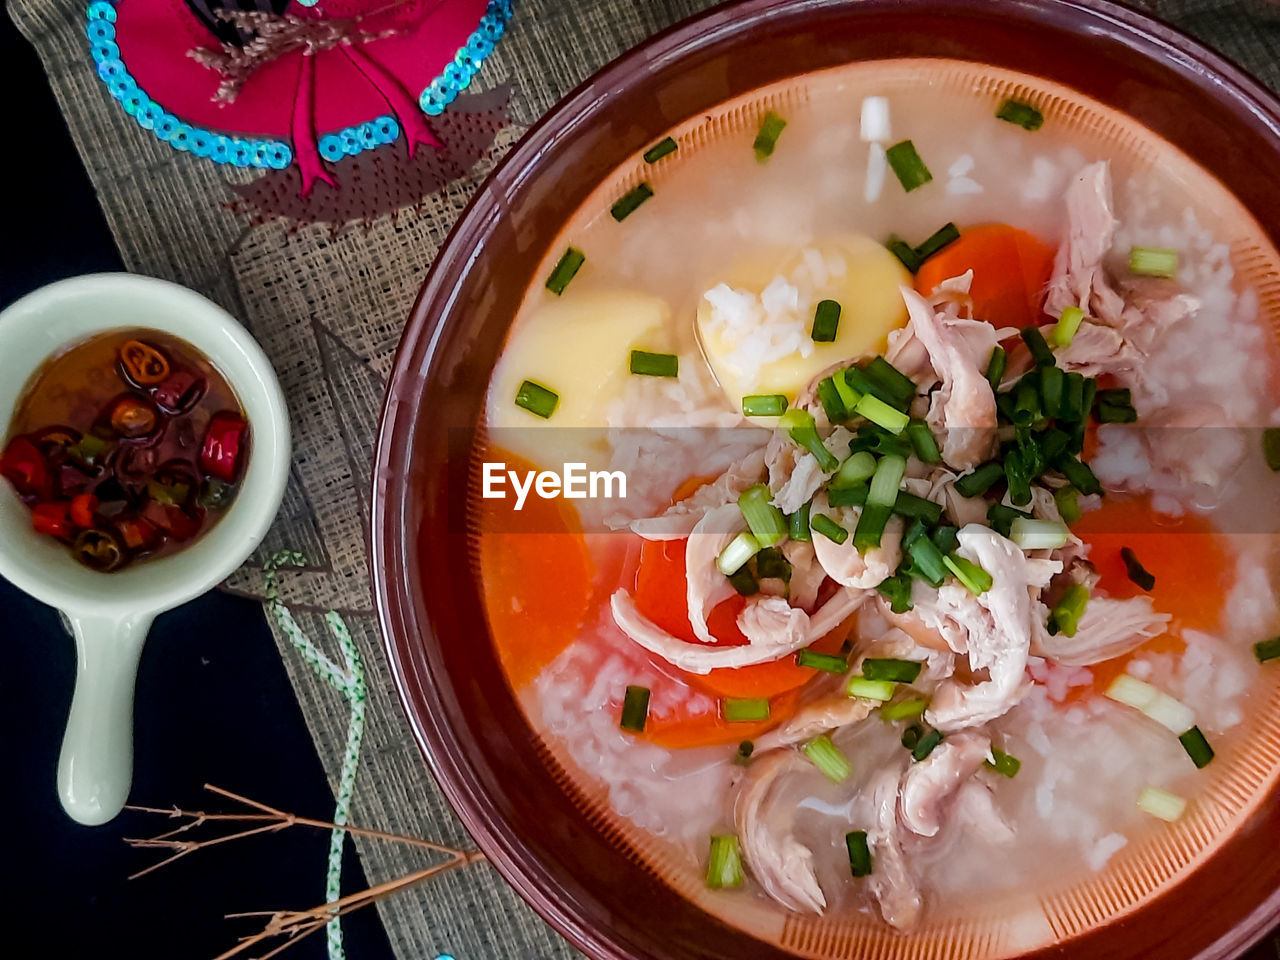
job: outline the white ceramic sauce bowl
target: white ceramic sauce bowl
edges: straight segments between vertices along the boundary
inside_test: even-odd
[[[28,380],[53,355],[96,334],[116,329],[155,329],[183,339],[211,361],[233,389],[247,415],[251,436],[249,459],[236,500],[214,527],[180,552],[105,575],[78,564],[63,544],[33,531],[30,513],[7,481],[0,480],[0,575],[28,594],[59,609],[70,623],[77,649],[77,678],[57,773],[59,799],[70,816],[83,824],[102,824],[114,818],[126,802],[131,782],[133,695],[140,652],[154,616],[208,591],[239,567],[260,542],[278,510],[286,484],[290,458],[290,432],[285,401],[271,365],[259,345],[231,315],[207,299],[177,284],[130,274],[96,274],[64,280],[35,291],[0,312],[0,427],[7,430]]]

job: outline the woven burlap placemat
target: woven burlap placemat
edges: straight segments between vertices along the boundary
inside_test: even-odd
[[[511,25],[464,98],[452,107],[464,132],[484,148],[505,103],[507,121],[473,167],[427,196],[413,196],[399,211],[342,229],[281,219],[257,224],[231,188],[253,182],[261,173],[212,163],[174,150],[137,127],[99,80],[86,35],[87,0],[10,0],[11,15],[36,46],[128,269],[184,283],[222,304],[245,323],[272,358],[291,406],[295,447],[292,475],[282,512],[263,547],[226,586],[267,600],[273,630],[339,804],[334,819],[459,845],[469,842],[425,768],[400,710],[374,619],[366,555],[369,473],[384,385],[405,317],[439,245],[476,186],[525,128],[592,71],[654,32],[709,5],[706,0],[518,0]],[[393,946],[404,960],[450,953],[460,958],[551,958],[575,953],[513,894],[491,868],[482,864],[454,871],[378,904]],[[1171,0],[1138,4],[1188,29],[1280,90],[1280,6],[1268,0]],[[393,844],[356,840],[370,883],[394,879],[426,865],[421,855]],[[317,897],[336,894],[340,856],[333,855],[327,877],[317,879]],[[341,928],[330,926],[330,957],[341,956]]]

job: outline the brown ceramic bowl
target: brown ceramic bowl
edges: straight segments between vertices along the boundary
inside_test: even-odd
[[[1178,147],[1217,176],[1253,215],[1270,245],[1280,243],[1280,106],[1258,83],[1181,33],[1129,10],[1093,0],[742,0],[681,24],[615,61],[573,93],[527,134],[477,193],[438,256],[408,322],[390,384],[376,459],[372,543],[375,588],[384,636],[406,712],[424,755],[464,824],[500,872],[541,915],[592,958],[743,958],[777,950],[701,910],[661,881],[618,835],[587,814],[526,721],[503,676],[490,638],[465,533],[459,469],[470,455],[468,432],[481,419],[485,388],[512,319],[542,257],[564,223],[603,178],[671,127],[732,97],[796,74],[851,62],[906,57],[941,57],[1002,66],[1057,82],[1113,107]],[[1029,957],[1216,958],[1235,956],[1280,918],[1280,807],[1272,794],[1249,807],[1166,882],[1105,916],[1090,915],[1087,903],[1053,929],[1056,945],[1037,948]],[[781,936],[782,946],[807,956],[942,956],[936,945],[919,954],[906,938],[888,937],[866,950],[811,931]],[[990,951],[960,944],[947,957],[985,957]],[[1266,758],[1268,774],[1273,782],[1280,755]]]

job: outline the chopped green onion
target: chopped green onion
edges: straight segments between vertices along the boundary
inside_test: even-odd
[[[1070,422],[1083,420],[1088,412],[1083,405],[1084,387],[1084,377],[1075,371],[1065,375],[1061,402],[1057,416],[1059,420]]]
[[[953,487],[960,496],[967,498],[983,496],[993,484],[1004,477],[1004,468],[998,461],[990,461],[979,466],[969,473],[958,478],[954,483]]]
[[[829,517],[823,514],[816,514],[811,517],[810,526],[813,531],[819,533],[837,544],[843,544],[848,538],[848,531]]]
[[[849,418],[849,413],[842,399],[834,377],[826,377],[819,381],[816,389],[816,393],[829,422],[833,424],[840,424]]]
[[[1040,384],[1040,392],[1044,413],[1050,417],[1056,417],[1060,409],[1065,377],[1064,372],[1056,366],[1047,366],[1041,369]]]
[[[914,750],[924,733],[924,729],[919,724],[913,724],[905,728],[900,739],[902,746],[909,750]]]
[[[756,572],[760,579],[777,579],[789,584],[792,573],[792,566],[780,549],[773,547],[765,547],[755,557]]]
[[[643,732],[646,724],[650,694],[649,688],[629,685],[626,688],[620,722],[620,728],[636,732]]]
[[[911,752],[913,760],[918,762],[925,760],[942,741],[944,737],[943,733],[936,729],[931,729],[920,737]]]
[[[877,397],[871,394],[864,394],[855,406],[855,413],[861,416],[894,434],[900,434],[910,421],[910,417],[905,413],[895,409]]]
[[[960,233],[954,222],[948,222],[917,247],[915,253],[921,263],[955,241],[959,239]]]
[[[900,261],[907,270],[913,274],[917,272],[921,264],[920,258],[913,247],[895,235],[892,235],[885,245]]]
[[[870,394],[878,398],[889,406],[897,410],[905,410],[909,406],[910,396],[905,396],[875,379],[865,370],[857,366],[852,366],[844,369],[844,377],[846,384],[861,396]]]
[[[796,655],[796,666],[811,668],[830,673],[842,675],[848,672],[849,666],[847,658],[835,655],[823,653],[807,649],[802,649]]]
[[[944,556],[935,543],[927,536],[921,536],[908,546],[908,553],[912,560],[912,569],[935,587],[941,585],[947,573]]]
[[[759,547],[768,547],[782,540],[787,534],[787,526],[785,518],[781,510],[770,502],[771,494],[768,486],[762,483],[748,488],[739,495],[738,504],[755,540]]]
[[[515,404],[544,419],[549,419],[554,412],[560,399],[557,393],[531,380],[523,380],[519,387],[515,399]]]
[[[1280,636],[1255,643],[1254,648],[1255,656],[1259,663],[1263,663],[1275,659],[1280,658]]]
[[[545,285],[548,290],[558,296],[562,294],[567,286],[585,262],[585,255],[575,248],[569,247],[557,264],[548,278]]]
[[[787,411],[779,418],[778,427],[786,429],[793,440],[814,455],[824,473],[835,471],[839,465],[839,461],[823,444],[817,433],[814,418],[808,411],[798,408],[794,408]]]
[[[677,355],[671,354],[647,352],[633,349],[630,354],[630,372],[635,375],[674,378],[678,377],[679,359]]]
[[[891,658],[865,658],[862,664],[863,675],[866,679],[874,681],[887,681],[910,684],[917,679],[923,667],[923,662]]]
[[[828,500],[831,507],[865,506],[870,489],[866,483],[863,484],[834,486],[828,489]]]
[[[907,193],[933,180],[932,175],[918,154],[911,140],[904,140],[886,149],[886,159]]]
[[[988,509],[987,515],[988,525],[1002,536],[1009,537],[1014,521],[1020,519],[1032,519],[1032,514],[1001,503],[993,503]]]
[[[1061,633],[1068,637],[1075,637],[1080,620],[1086,609],[1089,598],[1089,590],[1082,583],[1072,583],[1050,613],[1049,628],[1051,634]]]
[[[1039,453],[1042,461],[1050,462],[1068,449],[1071,443],[1070,435],[1059,429],[1053,428],[1039,435],[1038,440]]]
[[[1139,418],[1132,404],[1130,391],[1127,387],[1097,391],[1095,417],[1099,423],[1133,423]]]
[[[717,568],[727,577],[735,573],[757,553],[761,546],[750,533],[741,532],[721,551],[717,559]]]
[[[858,520],[854,533],[854,547],[861,552],[878,547],[880,545],[884,530],[891,515],[892,508],[881,505],[871,504],[869,494],[868,502]]]
[[[1069,454],[1064,454],[1055,459],[1055,466],[1080,493],[1087,495],[1097,494],[1102,492],[1101,484],[1088,466]]]
[[[781,416],[788,409],[788,401],[785,395],[778,394],[770,395],[747,395],[742,398],[742,408],[744,416]]]
[[[877,590],[889,600],[892,612],[900,614],[910,611],[913,607],[911,581],[909,576],[904,572],[887,578],[877,585]]]
[[[787,125],[787,121],[773,111],[769,111],[763,117],[757,134],[753,142],[753,148],[758,162],[764,162],[772,155],[776,147],[777,141],[781,133]]]
[[[841,314],[841,306],[836,300],[824,299],[817,304],[811,331],[811,339],[815,342],[834,342],[836,338]]]
[[[1036,131],[1043,125],[1044,119],[1043,115],[1039,110],[1027,103],[1011,99],[1006,99],[997,111],[996,118],[1018,125],[1030,132]]]
[[[892,722],[900,720],[909,719],[923,715],[928,706],[929,700],[922,698],[913,698],[893,703],[887,703],[880,709],[881,717],[886,721]]]
[[[806,502],[794,513],[788,517],[789,539],[800,542],[807,542],[811,540],[809,522],[811,503]]]
[[[916,392],[916,384],[882,356],[878,355],[866,364],[864,373],[895,404],[909,404]]]
[[[1011,524],[1009,539],[1022,550],[1057,549],[1065,546],[1071,536],[1066,524],[1056,521],[1017,517]]]
[[[1002,346],[997,345],[993,349],[986,371],[985,376],[993,391],[998,391],[1007,366],[1007,353]]]
[[[1013,391],[1014,397],[1014,405],[1012,415],[1013,422],[1020,426],[1029,426],[1040,417],[1041,412],[1038,385],[1039,377],[1033,372],[1021,379]]]
[[[848,442],[850,453],[865,450],[881,455],[894,455],[906,458],[912,455],[912,447],[910,442],[905,436],[895,435],[872,423],[866,423],[859,427],[854,438]]]
[[[906,464],[905,457],[887,455],[880,459],[871,482],[868,504],[874,506],[893,507],[896,502],[902,480],[905,474]]]
[[[991,588],[993,581],[991,574],[977,564],[953,552],[943,558],[945,565],[970,592],[976,595],[981,595]]]
[[[1003,467],[1008,489],[1009,497],[1012,503],[1018,506],[1025,506],[1031,502],[1032,497],[1030,485],[1030,479],[1033,471],[1027,467],[1025,455],[1027,451],[1023,450],[1012,450],[1006,456]]]
[[[642,182],[614,203],[610,209],[611,216],[616,222],[621,222],[655,194],[653,190],[646,182]]]
[[[802,753],[831,781],[838,784],[844,782],[852,772],[852,766],[844,755],[824,733],[808,741],[801,746]]]
[[[1202,770],[1213,760],[1215,753],[1202,732],[1198,726],[1193,726],[1179,736],[1179,740],[1197,768]]]
[[[1187,802],[1184,798],[1155,787],[1148,786],[1143,789],[1138,798],[1137,804],[1140,810],[1159,819],[1169,822],[1173,822],[1179,819],[1185,810]]]
[[[733,758],[734,763],[741,766],[747,766],[754,751],[754,742],[749,740],[745,740],[740,742]]]
[[[846,412],[843,419],[847,419],[853,412],[862,395],[848,383],[847,371],[837,371],[830,379]]]
[[[1195,714],[1192,709],[1167,693],[1157,691],[1157,695],[1153,701],[1142,709],[1143,714],[1157,722],[1176,735],[1180,735],[1195,724]]]
[[[675,140],[671,137],[667,137],[650,148],[643,155],[643,159],[647,164],[652,164],[666,156],[677,151],[678,146]]]
[[[932,525],[938,523],[942,516],[943,508],[941,504],[909,493],[905,491],[899,491],[893,508],[893,512],[905,517],[924,519],[927,524]]]
[[[897,687],[893,681],[870,679],[862,675],[854,675],[847,680],[846,689],[848,696],[885,702],[892,700]]]
[[[1267,466],[1274,472],[1280,472],[1280,428],[1265,428],[1262,434],[1263,455]]]
[[[1037,366],[1054,366],[1056,361],[1052,352],[1039,329],[1033,326],[1023,328],[1020,335],[1030,352]]]
[[[728,723],[749,722],[760,722],[770,719],[770,701],[766,698],[723,698],[721,702],[721,716]]]
[[[1154,588],[1156,580],[1154,576],[1144,568],[1131,548],[1124,546],[1119,553],[1125,565],[1128,578],[1142,589],[1149,592]]]
[[[1082,515],[1078,501],[1079,491],[1071,486],[1063,486],[1055,492],[1054,497],[1055,503],[1064,521],[1070,524],[1078,522]]]
[[[868,480],[876,473],[877,464],[873,455],[865,450],[854,453],[841,464],[840,468],[832,479],[832,485],[837,487],[858,485]]]
[[[1049,339],[1055,346],[1064,347],[1069,346],[1085,318],[1084,310],[1075,305],[1064,308],[1050,334]]]
[[[749,564],[745,564],[727,578],[738,594],[744,597],[753,596],[759,592],[759,587],[756,577],[751,570]]]
[[[738,839],[736,835],[712,835],[710,842],[710,850],[706,878],[706,886],[710,889],[718,889],[738,887],[743,883],[744,876]]]
[[[1171,278],[1177,274],[1179,255],[1176,249],[1135,246],[1130,250],[1129,265],[1130,272],[1135,274]]]
[[[917,456],[921,461],[927,464],[936,464],[942,462],[941,452],[936,440],[926,423],[917,419],[912,419],[906,428],[907,437],[911,440]]]
[[[958,528],[950,525],[943,525],[934,529],[929,536],[931,540],[943,554],[951,553],[958,547]]]
[[[1006,753],[998,748],[992,746],[991,751],[993,760],[984,761],[984,765],[1007,778],[1013,778],[1020,771],[1021,763],[1019,759]]]
[[[1103,693],[1107,698],[1145,712],[1161,694],[1157,688],[1126,673],[1120,673]]]
[[[872,871],[872,860],[866,831],[852,831],[846,834],[846,844],[848,852],[851,872],[853,877],[860,878],[870,875]]]

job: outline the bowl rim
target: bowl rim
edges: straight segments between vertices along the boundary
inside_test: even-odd
[[[457,288],[470,267],[476,243],[513,193],[520,190],[531,165],[556,148],[561,132],[590,121],[606,109],[612,91],[639,75],[759,27],[760,22],[813,10],[844,10],[852,17],[861,9],[909,8],[975,11],[991,0],[729,0],[659,31],[600,68],[539,117],[482,182],[442,242],[408,316],[387,383],[373,463],[369,542],[374,597],[380,630],[400,702],[419,750],[456,815],[501,876],[542,918],[585,955],[603,960],[632,960],[623,943],[597,931],[577,909],[579,901],[555,896],[555,875],[542,860],[522,860],[514,854],[518,847],[491,803],[457,733],[445,720],[448,678],[435,676],[423,643],[435,640],[417,627],[406,566],[416,532],[406,528],[406,505],[411,486],[408,454],[416,424],[415,401],[446,327],[452,322]],[[1108,0],[1001,0],[1002,13],[1009,17],[1084,16],[1141,45],[1134,57],[1165,57],[1174,69],[1221,89],[1220,99],[1234,100],[1267,135],[1280,141],[1280,98],[1249,73],[1186,32],[1151,15]],[[1280,920],[1279,888],[1244,919],[1203,947],[1194,960],[1216,960],[1239,955]],[[1280,224],[1262,224],[1274,241],[1280,242]]]

